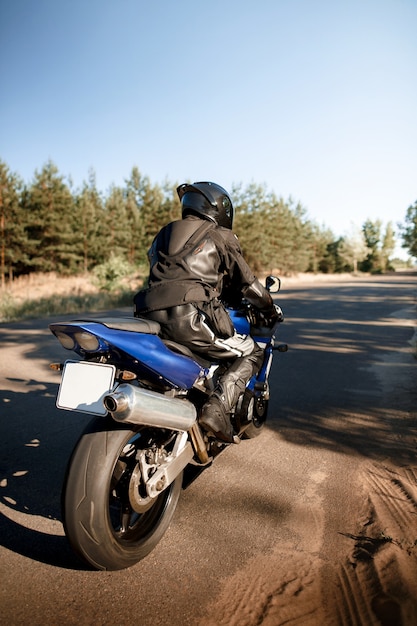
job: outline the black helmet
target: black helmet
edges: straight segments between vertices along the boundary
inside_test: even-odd
[[[217,184],[210,182],[197,182],[192,184],[183,184],[178,187],[177,192],[181,202],[183,218],[191,214],[195,214],[206,219],[208,219],[223,227],[232,229],[234,213],[232,202],[226,190]]]

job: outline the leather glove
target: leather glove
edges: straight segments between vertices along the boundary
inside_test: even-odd
[[[284,321],[284,316],[282,311],[279,306],[274,304],[271,308],[263,311],[261,311],[262,316],[265,324],[268,328],[272,328],[275,324],[280,323]]]

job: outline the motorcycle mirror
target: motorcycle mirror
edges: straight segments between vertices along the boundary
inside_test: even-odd
[[[280,291],[281,285],[281,281],[279,278],[272,275],[268,275],[266,278],[265,285],[267,290],[271,293],[276,293]]]

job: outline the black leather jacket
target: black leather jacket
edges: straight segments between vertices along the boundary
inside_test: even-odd
[[[194,216],[188,216],[184,219],[172,222],[162,228],[154,240],[148,254],[150,265],[148,288],[140,291],[135,297],[136,312],[143,313],[164,309],[182,304],[207,302],[221,297],[227,284],[227,291],[243,296],[252,304],[261,310],[269,310],[273,305],[271,296],[255,276],[243,257],[238,240],[231,230],[218,226],[214,222]]]

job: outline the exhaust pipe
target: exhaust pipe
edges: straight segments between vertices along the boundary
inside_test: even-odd
[[[187,400],[170,397],[138,387],[134,387],[128,384],[121,384],[115,392],[105,395],[102,402],[115,421],[149,426],[153,426],[181,431],[187,431],[196,423],[196,410],[193,404]]]

